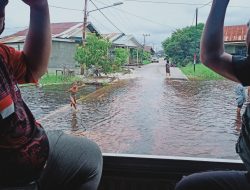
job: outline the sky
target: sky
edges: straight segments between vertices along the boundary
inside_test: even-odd
[[[100,33],[118,33],[122,32],[128,35],[133,35],[139,43],[143,44],[145,39],[145,44],[153,47],[157,51],[162,49],[161,43],[173,33],[177,29],[189,26],[195,26],[195,11],[198,7],[198,23],[205,23],[211,7],[211,0],[130,0],[88,0],[87,10],[90,11],[88,18],[88,21],[93,23],[94,25]],[[84,0],[48,0],[50,8],[50,17],[52,23],[67,22],[83,22],[84,12]],[[6,9],[6,29],[2,36],[11,34],[24,29],[29,25],[29,7],[20,0],[8,0],[10,1]],[[246,24],[250,17],[250,4],[249,0],[230,0],[230,1],[225,20],[225,25],[229,25]],[[100,13],[96,8],[102,8],[122,1],[123,4],[102,9]]]

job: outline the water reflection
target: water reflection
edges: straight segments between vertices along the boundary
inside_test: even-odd
[[[19,88],[21,89],[21,90],[24,101],[28,104],[29,108],[30,108],[37,119],[39,119],[49,114],[54,112],[54,111],[63,107],[64,106],[69,105],[70,101],[70,94],[66,91],[70,88],[70,84],[64,84],[62,85],[51,85],[42,87],[36,86],[28,86]],[[93,86],[84,86],[86,87],[80,89],[78,95],[77,93],[77,98],[95,91],[97,87]]]
[[[72,116],[71,127],[72,131],[77,131],[79,128],[77,121],[77,117],[76,112],[75,110],[72,110]]]
[[[234,149],[237,138],[238,137],[235,129],[235,110],[234,83],[229,81],[170,81],[166,79],[164,67],[156,64],[153,64],[139,68],[140,77],[119,83],[112,87],[107,87],[98,90],[90,96],[78,104],[78,113],[73,113],[69,106],[66,107],[62,106],[54,112],[47,113],[40,119],[47,130],[56,129],[61,129],[70,133],[87,136],[97,142],[100,146],[103,152],[108,152],[146,154],[151,154],[177,156],[191,156],[217,158],[224,158],[239,159]],[[42,97],[40,101],[45,101]],[[50,98],[54,97],[53,93]]]

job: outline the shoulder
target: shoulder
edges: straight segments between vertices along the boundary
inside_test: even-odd
[[[232,56],[232,61],[234,66],[233,67],[235,74],[238,79],[243,85],[244,86],[249,86],[250,84],[250,58],[249,56],[243,57],[245,56]]]
[[[18,62],[18,60],[20,60],[23,55],[22,51],[19,51],[14,48],[1,43],[0,44],[0,55],[5,62],[9,64],[13,64],[13,62]]]

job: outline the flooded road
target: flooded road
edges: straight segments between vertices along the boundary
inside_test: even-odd
[[[138,77],[120,82],[112,87],[109,86],[92,93],[82,101],[78,103],[78,109],[77,113],[72,115],[72,111],[66,102],[61,104],[61,97],[63,93],[59,93],[50,97],[60,105],[45,114],[40,115],[39,120],[47,130],[59,129],[77,135],[83,135],[97,142],[100,146],[103,152],[143,154],[148,154],[174,156],[187,156],[216,158],[239,159],[234,149],[238,134],[235,128],[237,124],[234,90],[235,83],[228,81],[175,81],[166,79],[164,65],[156,63],[137,68]],[[37,106],[30,108],[36,113]],[[45,101],[43,96],[36,103],[40,101]],[[28,105],[32,104],[32,100],[28,100]],[[72,120],[78,124],[72,126]]]
[[[24,100],[29,107],[32,111],[32,112],[38,120],[43,117],[67,105],[69,105],[70,99],[69,100],[70,95],[67,91],[70,87],[72,85],[66,84],[62,84],[64,85],[50,85],[42,87],[31,86],[23,87],[20,88]],[[77,94],[77,98],[79,98],[81,93],[81,95],[85,95],[95,91],[97,88],[94,86],[87,86],[82,89],[79,90],[79,94]]]

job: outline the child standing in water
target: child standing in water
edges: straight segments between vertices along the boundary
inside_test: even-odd
[[[74,82],[72,86],[68,91],[71,93],[70,96],[70,106],[74,108],[76,110],[77,109],[76,104],[76,94],[78,91],[78,86],[76,82]]]

